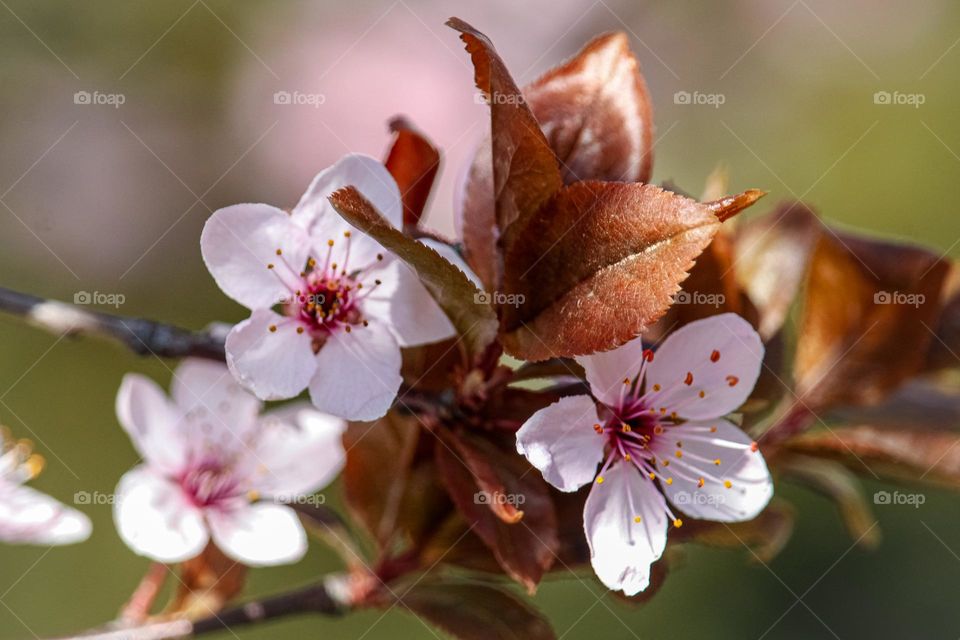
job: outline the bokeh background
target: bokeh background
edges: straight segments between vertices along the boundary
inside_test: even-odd
[[[244,311],[221,295],[201,263],[198,238],[207,215],[220,206],[245,201],[292,205],[315,173],[349,150],[381,155],[388,141],[386,120],[405,113],[444,149],[441,183],[431,202],[427,223],[444,233],[454,233],[454,187],[472,148],[488,126],[486,108],[475,100],[469,61],[444,19],[457,14],[490,35],[521,85],[571,54],[599,31],[626,30],[652,91],[657,125],[655,176],[696,194],[718,162],[728,166],[733,191],[756,186],[772,192],[766,202],[802,197],[833,222],[915,240],[951,256],[960,257],[957,187],[960,174],[960,4],[947,0],[849,0],[745,0],[714,2],[631,0],[446,0],[263,1],[191,0],[0,0],[0,285],[68,301],[79,291],[123,294],[120,312],[199,328],[214,320],[238,321]],[[535,597],[565,639],[960,637],[960,517],[955,494],[927,490],[923,506],[876,506],[885,541],[874,553],[853,548],[829,502],[786,484],[777,491],[799,504],[799,525],[786,551],[768,567],[750,563],[747,551],[692,550],[652,603],[633,608],[605,595],[594,581],[557,573]],[[125,371],[142,371],[167,384],[173,363],[134,356],[105,342],[63,340],[0,316],[0,421],[37,443],[49,466],[34,485],[69,503],[77,491],[109,493],[137,457],[113,416],[114,394]],[[0,547],[0,639],[45,637],[90,627],[113,617],[148,565],[126,549],[114,531],[109,505],[80,505],[96,524],[89,543],[67,548]],[[357,614],[342,620],[304,619],[236,633],[239,638],[431,638],[417,621],[398,610]],[[248,594],[269,593],[339,567],[334,556],[318,545],[297,566],[253,571]],[[680,92],[723,95],[723,105],[678,104],[673,97]],[[123,95],[123,105],[75,104],[77,92]],[[315,105],[274,104],[276,91],[322,96]],[[922,97],[922,105],[875,103],[877,91]],[[888,487],[867,482],[867,493]]]

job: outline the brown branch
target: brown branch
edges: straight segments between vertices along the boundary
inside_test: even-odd
[[[224,352],[225,332],[216,330],[193,331],[166,324],[144,319],[119,316],[91,310],[79,305],[46,299],[0,287],[0,311],[23,318],[30,324],[59,335],[105,337],[118,342],[140,355],[154,354],[159,356],[175,358],[190,356],[222,361],[225,357]]]
[[[271,597],[249,602],[196,621],[176,620],[135,627],[118,626],[63,638],[59,640],[177,640],[196,637],[300,614],[320,614],[334,616],[342,615],[347,609],[338,581],[342,578],[336,577],[323,582]]]

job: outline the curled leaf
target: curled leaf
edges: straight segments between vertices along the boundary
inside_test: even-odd
[[[384,164],[396,182],[402,197],[404,225],[416,226],[419,222],[430,194],[439,167],[440,155],[438,150],[404,118],[398,117],[390,121],[390,129],[395,135],[393,143]]]
[[[489,39],[464,21],[451,17],[447,25],[460,32],[475,69],[475,83],[490,105],[491,119],[491,138],[489,148],[489,173],[483,168],[478,169],[477,178],[491,177],[493,189],[489,199],[480,194],[476,200],[468,199],[463,212],[465,254],[468,262],[488,288],[495,289],[499,274],[496,245],[512,223],[537,211],[562,185],[557,160],[521,92]]]
[[[415,271],[431,295],[448,317],[464,341],[468,355],[472,356],[479,353],[496,338],[496,319],[493,309],[485,303],[480,291],[460,269],[449,262],[431,248],[405,235],[385,221],[378,211],[353,187],[347,187],[337,191],[330,196],[330,201],[341,216],[352,225],[370,236],[402,260]]]
[[[523,90],[529,105],[560,162],[563,179],[566,184],[587,179],[630,182],[649,182],[652,169],[653,119],[651,100],[637,60],[630,48],[626,34],[619,32],[599,35],[568,61],[550,70]]]

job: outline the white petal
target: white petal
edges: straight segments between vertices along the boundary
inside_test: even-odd
[[[309,332],[297,333],[297,323],[268,310],[256,310],[249,319],[238,324],[232,329],[225,342],[227,362],[231,372],[240,384],[261,399],[268,400],[286,399],[297,395],[308,385],[316,370],[317,364]],[[277,326],[276,331],[271,331],[270,326]]]
[[[653,405],[677,412],[680,417],[691,419],[709,419],[726,415],[741,406],[752,391],[760,372],[764,350],[760,337],[750,324],[735,314],[727,313],[692,322],[669,335],[657,351],[646,375],[647,389],[659,384],[663,389],[650,395]],[[692,377],[692,383],[688,385],[685,381]]]
[[[643,361],[644,345],[639,337],[612,350],[574,358],[584,369],[593,394],[597,399],[609,406],[614,407],[618,405],[621,392],[624,388],[624,379],[633,380],[639,372]]]
[[[321,411],[347,420],[368,421],[382,417],[390,407],[397,395],[402,379],[400,374],[401,362],[400,347],[387,328],[371,320],[368,327],[357,326],[349,333],[341,331],[332,334],[317,356],[317,372],[310,384],[310,397],[315,407]]]
[[[196,556],[204,549],[208,541],[208,533],[200,510],[193,506],[177,484],[142,466],[125,473],[116,489],[116,501],[114,507],[114,519],[119,535],[130,548],[139,554],[160,562],[170,563],[182,561]]]
[[[250,309],[269,308],[290,294],[291,289],[280,280],[282,276],[294,284],[306,261],[309,244],[307,236],[299,226],[293,223],[289,215],[277,208],[262,204],[240,204],[217,210],[207,221],[201,235],[201,248],[204,261],[219,286],[227,295]],[[283,256],[277,256],[277,249],[282,249]],[[275,264],[273,269],[268,268],[267,264]]]
[[[292,212],[293,221],[307,230],[312,239],[315,252],[320,256],[325,256],[328,250],[327,241],[333,239],[335,243],[334,261],[342,264],[343,256],[338,247],[346,246],[344,231],[351,231],[349,270],[365,267],[375,262],[377,253],[385,252],[381,245],[350,225],[339,215],[328,201],[328,197],[336,190],[353,185],[368,200],[391,225],[398,228],[402,227],[402,205],[399,189],[392,177],[380,161],[368,156],[359,154],[349,154],[317,175]]]
[[[583,395],[565,397],[545,408],[538,411],[526,421],[517,433],[517,451],[542,473],[545,480],[563,492],[574,491],[593,480],[603,456],[605,438],[595,432],[593,427],[598,421],[596,406],[592,398]]]
[[[341,437],[347,426],[343,420],[318,412],[306,403],[295,403],[266,414],[261,421],[260,433],[254,455],[259,465],[252,485],[263,495],[286,502],[293,502],[327,486],[337,475],[343,467],[345,460],[345,452]]]
[[[265,566],[294,563],[303,557],[307,548],[306,534],[295,512],[289,507],[264,502],[226,511],[209,510],[207,514],[214,542],[228,556],[249,566]]]
[[[362,310],[365,316],[379,319],[388,325],[402,348],[435,342],[452,337],[456,333],[453,325],[426,289],[414,271],[399,259],[389,262],[384,268],[371,271],[364,281],[380,280],[381,284],[376,286],[362,303]]]
[[[120,423],[128,434],[141,457],[157,468],[167,473],[174,474],[181,470],[186,461],[188,448],[187,438],[180,428],[181,413],[167,398],[164,392],[155,382],[140,374],[126,374],[123,379],[116,400],[116,412]]]
[[[773,495],[773,484],[762,453],[752,450],[750,437],[727,420],[716,419],[699,424],[692,422],[669,429],[670,440],[654,441],[654,453],[671,460],[670,470],[675,471],[672,484],[661,483],[664,493],[678,509],[695,518],[725,522],[734,522],[752,519],[764,509]],[[676,458],[673,445],[675,440],[682,442],[682,458]],[[704,477],[704,486],[698,489],[696,481]],[[729,481],[732,485],[727,489],[724,481]],[[710,433],[710,427],[716,427],[716,432]],[[678,477],[681,473],[688,478]],[[720,465],[713,463],[719,459]]]
[[[604,483],[594,483],[584,507],[584,526],[591,553],[591,563],[599,579],[611,590],[621,590],[628,596],[637,594],[649,585],[650,565],[661,556],[666,545],[668,527],[664,499],[653,484],[630,463],[618,462],[603,475]]]
[[[188,417],[186,428],[190,429],[192,425],[209,424],[215,434],[226,435],[225,441],[242,439],[255,430],[258,417],[262,404],[257,398],[242,388],[235,380],[225,364],[189,357],[179,365],[175,372],[171,387],[171,396],[178,406]]]
[[[3,482],[0,486],[0,541],[8,543],[46,545],[61,545],[77,543],[87,539],[91,532],[92,526],[90,520],[83,514],[76,510],[66,506],[48,495],[24,486]]]

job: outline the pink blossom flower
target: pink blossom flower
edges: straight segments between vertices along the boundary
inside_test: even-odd
[[[678,527],[682,524],[669,505],[694,518],[726,522],[744,521],[755,517],[767,504],[773,493],[772,480],[756,443],[724,417],[742,405],[753,389],[761,368],[763,347],[759,336],[747,322],[735,314],[724,314],[690,323],[670,335],[654,354],[637,339],[611,351],[576,359],[584,367],[593,397],[583,395],[564,398],[534,414],[517,432],[517,447],[554,487],[569,492],[595,480],[585,505],[584,524],[595,572],[606,586],[632,596],[649,586],[650,566],[664,551],[669,524]]]
[[[0,437],[0,541],[19,544],[54,545],[73,544],[87,539],[91,532],[91,523],[85,515],[60,503],[52,497],[23,485],[28,480],[36,476],[43,467],[43,458],[33,452],[31,444],[24,440],[17,442],[10,441],[8,432],[1,432]]]
[[[231,558],[251,566],[290,563],[299,560],[306,551],[306,535],[294,510],[282,502],[301,501],[329,483],[343,466],[345,455],[340,438],[346,424],[300,403],[260,416],[261,402],[240,387],[222,364],[186,359],[176,371],[169,400],[157,384],[137,373],[125,376],[117,396],[117,417],[145,462],[126,473],[117,487],[114,517],[120,536],[135,552],[161,562],[178,562],[198,555],[211,540]]]
[[[216,282],[227,295],[252,310],[251,317],[235,326],[226,340],[227,362],[238,381],[261,399],[289,399],[308,387],[312,402],[319,410],[351,420],[373,420],[387,413],[400,387],[401,347],[415,346],[451,337],[455,330],[411,269],[388,253],[376,242],[350,226],[336,212],[326,198],[337,189],[353,184],[396,228],[402,226],[402,207],[398,186],[380,162],[363,155],[348,155],[316,177],[291,214],[265,204],[239,204],[216,211],[206,223],[201,239],[203,257]]]

